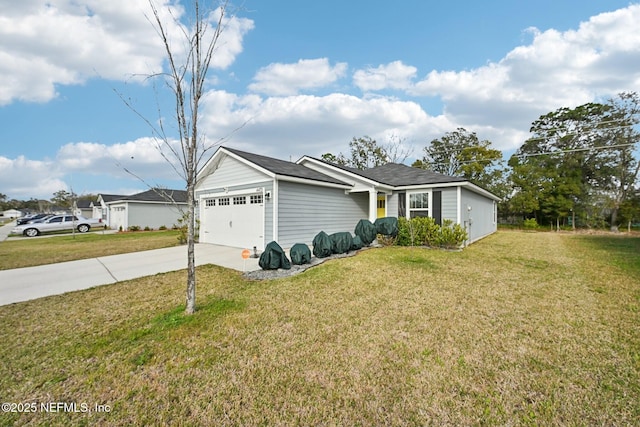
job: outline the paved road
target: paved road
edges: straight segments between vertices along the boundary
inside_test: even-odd
[[[0,305],[4,305],[68,292],[150,275],[183,269],[187,267],[187,246],[176,247],[95,258],[41,266],[0,271]],[[245,261],[241,256],[241,249],[207,244],[196,244],[196,265],[214,264],[241,271],[251,271],[259,269],[257,258],[250,258]]]

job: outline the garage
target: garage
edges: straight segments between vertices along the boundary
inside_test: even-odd
[[[228,194],[212,197],[205,197],[202,201],[202,212],[200,238],[201,242],[243,248],[264,247],[264,197],[262,193],[253,192],[242,194]]]

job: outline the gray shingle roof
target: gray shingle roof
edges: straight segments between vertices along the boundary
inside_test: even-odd
[[[402,186],[449,183],[450,182],[463,182],[467,179],[460,177],[455,177],[442,174],[428,170],[411,167],[403,164],[391,163],[379,166],[358,172],[363,176],[381,183],[393,186]]]
[[[300,178],[336,184],[349,185],[349,184],[316,171],[307,167],[291,162],[246,152],[239,150],[223,147],[228,151],[241,157],[269,171],[278,175]]]
[[[453,182],[465,182],[465,178],[449,176],[428,170],[411,167],[403,164],[390,163],[364,170],[362,170],[347,166],[335,164],[321,159],[315,159],[346,171],[380,183],[395,187],[418,185],[439,184]]]
[[[122,195],[106,194],[105,194],[103,194],[101,193],[100,195],[105,203],[108,202],[115,200],[119,200],[127,196]]]
[[[116,200],[131,201],[138,201],[161,202],[170,202],[174,201],[177,203],[186,203],[187,199],[187,192],[184,190],[160,189],[151,189],[146,191],[132,195],[123,197]]]

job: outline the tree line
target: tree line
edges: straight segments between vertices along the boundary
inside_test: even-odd
[[[433,140],[423,148],[422,157],[415,160],[412,166],[466,179],[502,198],[499,208],[501,222],[518,224],[533,219],[538,224],[551,226],[558,229],[562,226],[617,229],[621,224],[630,228],[632,223],[640,222],[640,191],[638,187],[638,177],[640,169],[639,148],[640,98],[636,92],[623,92],[603,103],[589,103],[572,108],[564,107],[541,116],[533,122],[530,131],[531,136],[506,162],[501,151],[493,148],[490,140],[480,140],[475,132],[459,128]],[[363,170],[391,162],[403,163],[411,154],[411,150],[405,148],[404,140],[394,137],[384,145],[365,135],[349,142],[349,155],[326,153],[322,155],[323,160]]]
[[[0,211],[15,209],[27,212],[48,212],[54,209],[65,209],[70,210],[75,202],[82,200],[93,201],[97,200],[97,195],[89,194],[78,195],[74,193],[63,190],[59,190],[52,194],[52,196],[49,200],[32,198],[28,200],[9,199],[6,194],[0,193]]]

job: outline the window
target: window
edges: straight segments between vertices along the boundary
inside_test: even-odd
[[[205,206],[208,207],[215,206],[215,199],[206,199],[205,202]]]
[[[246,196],[235,196],[237,197],[233,197],[233,204],[236,205],[246,204]]]
[[[223,198],[219,198],[218,201],[218,206],[228,206],[230,203],[230,199],[227,197]]]
[[[250,198],[250,204],[262,204],[263,202],[263,195],[261,194],[257,194],[259,195],[251,195]]]
[[[429,217],[429,203],[430,193],[426,192],[424,193],[417,193],[409,194],[409,214],[411,218],[416,217]]]
[[[377,208],[380,209],[385,209],[386,201],[385,199],[378,199],[377,202]]]
[[[497,222],[497,204],[494,200],[493,205],[493,224],[496,224]]]

